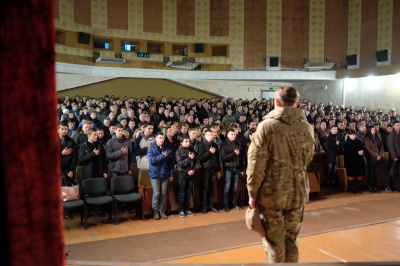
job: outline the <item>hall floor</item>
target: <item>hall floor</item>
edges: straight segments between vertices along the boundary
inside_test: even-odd
[[[352,228],[307,236],[299,237],[300,255],[299,264],[326,264],[333,265],[345,263],[354,263],[358,265],[400,265],[400,253],[397,249],[400,245],[400,209],[392,210],[399,213],[399,220],[383,221],[373,224],[367,224]],[[199,226],[243,220],[246,211],[231,210],[227,213],[221,212],[217,214],[211,212],[205,215],[197,212],[196,217],[179,218],[177,214],[170,215],[168,220],[162,220],[156,221],[151,218],[145,221],[128,219],[116,226],[104,224],[92,224],[86,232],[79,222],[79,214],[75,214],[75,220],[65,220],[65,241],[67,245],[71,244],[150,233],[168,231]],[[259,244],[206,254],[194,255],[189,255],[182,258],[165,261],[158,264],[245,264],[266,264],[268,260],[261,243],[261,238]],[[312,197],[310,201],[306,206],[306,210],[315,210],[328,207],[341,206],[354,202],[377,200],[400,199],[400,192],[384,192],[377,194],[364,193],[355,195],[343,192],[322,191],[323,197],[318,196]],[[68,265],[95,265],[88,262],[67,261]],[[115,263],[111,264],[96,262],[96,265],[128,265]],[[108,230],[109,226],[113,226],[113,230]]]

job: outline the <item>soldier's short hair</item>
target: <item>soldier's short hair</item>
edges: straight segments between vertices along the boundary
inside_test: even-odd
[[[275,91],[275,95],[276,97],[280,102],[282,106],[292,106],[296,103],[299,98],[299,93],[294,87],[290,86],[279,86]]]

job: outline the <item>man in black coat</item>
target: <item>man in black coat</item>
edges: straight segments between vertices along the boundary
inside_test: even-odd
[[[96,129],[89,129],[87,132],[88,140],[81,145],[79,149],[79,161],[83,167],[83,178],[101,177],[108,178],[108,168],[104,146],[98,140],[98,134]]]
[[[223,199],[224,207],[224,211],[229,213],[228,197],[230,192],[232,192],[232,203],[234,209],[241,210],[243,209],[237,202],[236,196],[237,192],[237,187],[239,176],[243,176],[243,152],[242,148],[236,141],[236,133],[235,128],[228,127],[227,132],[227,137],[221,147],[221,157],[224,167],[225,172],[224,201]]]
[[[339,155],[340,149],[340,142],[337,135],[338,131],[338,129],[336,125],[334,125],[330,127],[330,132],[324,143],[327,157],[327,173],[326,177],[327,177],[326,185],[329,186],[334,186],[338,184],[338,182],[335,169],[336,165],[336,156]]]
[[[210,208],[213,212],[218,213],[218,209],[214,205],[214,188],[216,180],[220,178],[220,159],[218,146],[214,139],[214,134],[212,130],[206,129],[204,136],[204,140],[198,146],[198,160],[200,161],[202,168],[202,213],[206,214]]]

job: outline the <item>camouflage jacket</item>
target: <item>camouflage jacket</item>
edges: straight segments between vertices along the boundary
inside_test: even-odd
[[[265,208],[274,209],[288,209],[299,208],[308,202],[309,196],[309,182],[306,168],[313,156],[314,146],[314,132],[312,127],[307,121],[303,111],[300,109],[289,107],[279,107],[269,113],[258,126],[253,139],[249,147],[248,155],[247,178],[247,186],[250,198],[257,199],[258,204]]]

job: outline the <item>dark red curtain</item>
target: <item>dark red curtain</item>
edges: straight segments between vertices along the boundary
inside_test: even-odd
[[[2,158],[0,168],[0,237],[2,246],[0,253],[0,265],[36,265],[47,266],[62,265],[66,263],[63,226],[62,206],[59,197],[60,180],[56,106],[57,102],[55,83],[55,60],[54,47],[55,41],[54,18],[54,0],[16,0],[0,2],[0,81],[1,139],[0,146]]]

